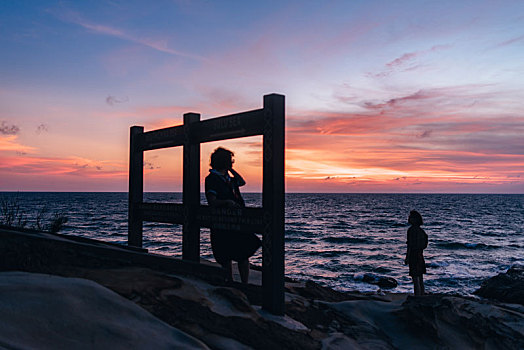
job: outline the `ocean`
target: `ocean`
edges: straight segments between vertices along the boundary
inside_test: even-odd
[[[423,226],[429,237],[429,247],[424,251],[427,267],[425,278],[426,290],[431,293],[445,293],[469,295],[478,288],[483,280],[506,270],[512,265],[524,263],[524,195],[474,194],[309,194],[287,193],[285,206],[286,228],[286,275],[293,278],[306,279],[343,291],[377,291],[378,286],[364,282],[364,276],[395,278],[399,284],[389,292],[407,292],[413,290],[407,267],[403,264],[406,248],[407,217],[411,209],[419,210],[425,220]],[[127,193],[2,192],[0,200],[17,201],[31,227],[38,212],[47,207],[47,217],[58,211],[70,219],[60,233],[81,236],[123,244],[127,243]],[[181,257],[182,234],[180,225],[144,223],[144,247],[153,253]],[[145,202],[182,202],[182,193],[144,193]],[[201,258],[213,260],[208,229],[201,229]],[[247,206],[261,206],[261,194],[244,193]],[[249,262],[261,266],[261,250]],[[203,195],[200,202],[206,204]]]

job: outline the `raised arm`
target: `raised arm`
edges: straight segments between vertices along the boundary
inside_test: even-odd
[[[239,187],[244,186],[246,183],[244,179],[242,177],[238,172],[231,168],[229,170],[236,180]]]

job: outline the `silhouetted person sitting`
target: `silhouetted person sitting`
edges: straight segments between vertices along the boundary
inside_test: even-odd
[[[423,276],[426,272],[425,261],[423,255],[423,250],[427,247],[428,241],[428,237],[424,230],[420,227],[423,223],[422,216],[417,211],[412,210],[407,221],[412,225],[407,232],[407,250],[405,264],[409,266],[409,274],[412,278],[414,285],[414,295],[424,295],[425,293],[424,289]]]
[[[210,206],[215,207],[245,207],[244,201],[238,188],[246,183],[239,173],[232,169],[234,161],[233,158],[234,153],[226,149],[220,147],[215,150],[211,156],[210,164],[211,166],[210,173],[205,180],[205,192],[207,200]],[[232,280],[232,260],[237,261],[240,276],[243,283],[247,283],[249,275],[249,259],[261,245],[260,239],[253,232],[248,232],[211,228],[211,242],[213,254],[217,262],[226,269],[229,279]]]

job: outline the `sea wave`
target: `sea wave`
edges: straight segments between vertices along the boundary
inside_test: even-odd
[[[360,223],[363,225],[370,226],[374,226],[385,227],[394,228],[407,227],[409,223],[403,221],[399,221],[395,219],[373,219],[369,220],[366,220]]]
[[[450,263],[446,261],[432,261],[430,262],[426,262],[426,267],[432,268],[436,268],[445,267],[450,265]],[[428,260],[427,258],[426,260]]]
[[[323,250],[321,251],[315,250],[308,253],[313,256],[332,257],[339,257],[347,254],[347,251],[331,250]]]
[[[368,244],[372,244],[373,240],[368,238],[352,237],[335,237],[331,236],[333,237],[328,237],[322,238],[322,241],[330,243],[339,244],[351,243],[356,244],[354,243]]]
[[[302,237],[291,237],[287,236],[285,239],[286,242],[289,243],[304,243],[311,242],[311,239]]]
[[[337,230],[342,230],[346,229],[351,226],[350,225],[346,223],[335,223],[337,224],[327,225],[327,228]]]
[[[436,245],[442,248],[447,249],[496,249],[501,248],[500,246],[481,243],[459,242],[435,242]]]

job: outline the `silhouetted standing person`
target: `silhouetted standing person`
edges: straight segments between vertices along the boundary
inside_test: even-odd
[[[407,232],[407,250],[405,264],[409,266],[409,274],[412,278],[414,286],[414,295],[424,295],[425,293],[424,289],[423,276],[426,272],[425,261],[423,255],[423,250],[427,247],[428,241],[428,237],[425,231],[420,227],[423,223],[422,216],[417,211],[412,210],[407,221],[412,225]]]
[[[241,175],[232,168],[234,162],[233,157],[234,153],[226,149],[219,147],[212,153],[210,163],[211,166],[210,173],[205,180],[205,192],[207,200],[210,206],[215,207],[244,207],[245,205],[239,189],[245,182]],[[228,274],[228,278],[232,280],[232,260],[237,261],[240,276],[243,283],[247,283],[249,275],[249,259],[261,245],[260,239],[253,232],[248,232],[211,228],[211,242],[213,254],[217,262],[225,268]]]

